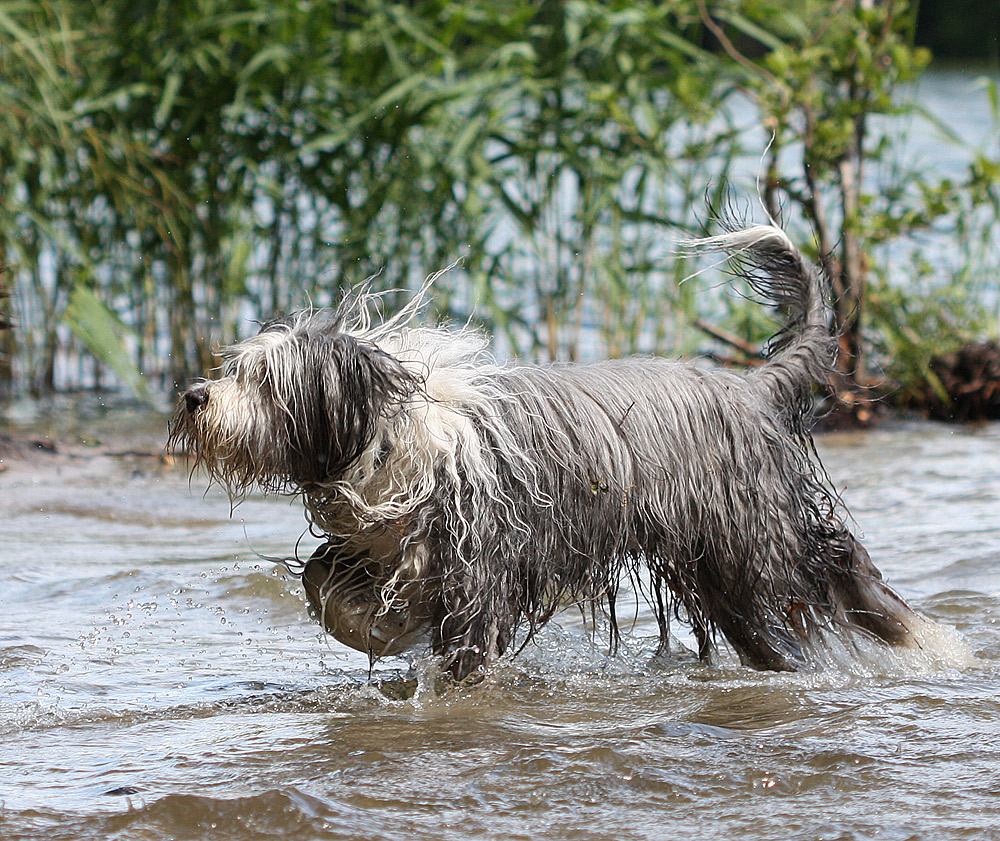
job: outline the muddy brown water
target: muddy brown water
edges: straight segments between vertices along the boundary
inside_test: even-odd
[[[682,654],[653,661],[654,622],[641,607],[632,619],[624,651],[611,658],[570,613],[526,651],[475,687],[436,692],[425,662],[385,661],[369,677],[367,659],[321,637],[308,617],[297,580],[267,558],[289,554],[303,530],[303,515],[294,501],[253,497],[233,512],[224,496],[136,447],[126,430],[106,420],[99,446],[16,452],[4,459],[0,480],[0,839],[20,839],[669,839],[1000,839],[1000,426],[952,428],[919,423],[821,438],[820,449],[875,559],[891,581],[922,613],[958,631],[964,643],[946,635],[933,656],[900,657],[880,651],[859,652],[802,675],[758,674],[724,658],[711,669]]]

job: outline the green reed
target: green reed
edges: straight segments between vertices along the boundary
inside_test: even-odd
[[[819,20],[810,4],[564,0],[442,0],[282,3],[259,0],[0,0],[0,260],[9,267],[0,315],[14,330],[0,330],[0,386],[7,395],[98,382],[110,372],[139,393],[167,390],[216,365],[212,349],[253,329],[252,321],[282,310],[332,303],[341,289],[371,276],[377,288],[413,290],[426,274],[462,259],[439,283],[433,300],[438,313],[461,323],[474,316],[496,332],[502,352],[555,359],[641,352],[691,352],[703,345],[698,319],[730,311],[728,326],[755,340],[762,325],[742,322],[739,304],[711,293],[671,245],[681,234],[701,231],[707,194],[720,205],[730,175],[748,175],[763,151],[734,102],[748,97],[776,138],[765,160],[764,201],[794,205],[828,251],[837,242],[852,246],[827,262],[843,302],[839,317],[891,347],[893,316],[888,307],[864,306],[871,287],[856,256],[910,231],[884,221],[907,208],[930,221],[936,211],[930,196],[902,189],[891,204],[874,200],[848,170],[887,154],[864,119],[894,112],[892,88],[918,71],[926,57],[907,47],[902,3],[839,4]],[[962,202],[977,209],[959,232],[988,266],[998,215],[988,177],[996,157],[977,158],[981,175],[957,186],[936,220],[957,223]],[[971,296],[976,283],[971,270],[955,281]],[[717,49],[703,48],[714,31]]]

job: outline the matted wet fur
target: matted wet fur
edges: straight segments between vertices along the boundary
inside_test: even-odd
[[[820,276],[778,227],[756,226],[700,241],[699,248],[729,252],[756,291],[787,315],[768,362],[745,375],[657,357],[534,367],[496,365],[485,353],[486,340],[479,332],[414,325],[422,295],[391,320],[372,323],[372,295],[356,291],[334,311],[303,312],[265,324],[257,336],[223,351],[225,377],[196,384],[184,393],[172,423],[171,446],[185,448],[236,501],[251,488],[302,496],[313,531],[326,539],[303,569],[307,597],[325,626],[337,639],[374,657],[403,650],[423,635],[459,680],[527,640],[558,610],[570,604],[605,604],[616,641],[615,600],[622,582],[630,580],[650,598],[665,645],[672,615],[690,622],[704,659],[720,632],[748,666],[788,671],[801,667],[823,633],[857,631],[894,645],[914,645],[920,621],[884,583],[858,540],[851,533],[807,432],[814,384],[824,382],[835,352]]]

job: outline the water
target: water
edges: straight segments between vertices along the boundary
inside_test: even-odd
[[[475,687],[441,690],[421,662],[416,688],[403,660],[382,662],[369,683],[367,659],[319,636],[295,579],[260,556],[288,555],[304,528],[299,506],[282,499],[249,498],[231,517],[227,499],[149,454],[115,422],[99,446],[20,454],[0,476],[4,528],[0,556],[0,839],[20,839],[508,839],[868,839],[1000,839],[1000,521],[1000,426],[952,428],[921,423],[822,438],[820,448],[878,564],[898,589],[926,615],[961,632],[967,646],[946,646],[934,657],[902,658],[876,651],[801,675],[757,674],[726,659],[711,669],[682,654],[653,662],[654,622],[640,610],[622,653],[611,659],[570,614],[533,646]]]

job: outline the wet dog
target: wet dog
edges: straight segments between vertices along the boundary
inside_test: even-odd
[[[458,680],[528,641],[556,611],[568,605],[604,605],[616,641],[615,602],[628,580],[647,596],[666,645],[673,616],[691,624],[702,658],[709,658],[720,633],[746,664],[759,669],[794,670],[804,666],[824,635],[859,633],[897,646],[915,646],[920,621],[888,587],[849,528],[808,433],[815,384],[825,381],[835,353],[820,275],[778,227],[756,226],[701,241],[701,248],[727,251],[755,290],[786,315],[767,362],[744,376],[687,362],[652,357],[537,367],[495,365],[485,353],[486,340],[477,331],[415,326],[421,295],[392,319],[372,322],[372,295],[355,291],[334,311],[309,311],[266,323],[257,336],[222,351],[226,376],[196,384],[183,394],[171,426],[172,447],[183,449],[237,500],[251,489],[302,496],[311,528],[325,540],[302,571],[307,597],[330,634],[373,658],[402,651],[424,637]]]

